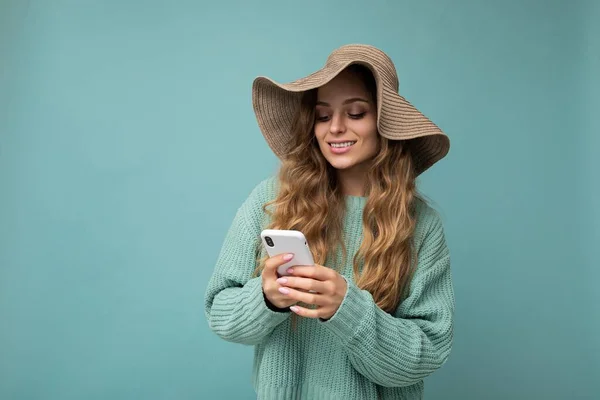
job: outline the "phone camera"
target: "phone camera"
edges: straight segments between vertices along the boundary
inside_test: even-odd
[[[266,236],[265,239],[266,243],[271,247],[275,246],[274,245],[273,241],[272,241],[271,237]]]

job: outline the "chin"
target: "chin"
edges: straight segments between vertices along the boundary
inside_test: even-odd
[[[331,166],[338,170],[343,170],[348,169],[354,166],[356,163],[351,160],[329,159],[331,160],[328,160]]]

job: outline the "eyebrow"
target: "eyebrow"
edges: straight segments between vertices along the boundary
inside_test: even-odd
[[[358,97],[353,97],[355,98],[350,98],[344,101],[342,104],[345,105],[355,102],[361,102],[370,103],[366,99]],[[316,105],[329,106],[330,106],[330,104],[322,101],[317,101]]]

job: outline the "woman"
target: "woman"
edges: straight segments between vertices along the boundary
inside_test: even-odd
[[[253,87],[253,105],[260,128],[269,146],[283,162],[279,174],[258,184],[238,211],[226,237],[206,293],[205,310],[211,329],[224,340],[256,346],[252,380],[259,399],[418,399],[423,397],[424,379],[444,364],[450,352],[453,336],[454,297],[448,252],[440,216],[416,193],[415,178],[447,154],[450,142],[444,133],[398,93],[398,80],[393,62],[379,49],[365,45],[346,45],[332,52],[321,70],[289,84],[279,84],[265,77],[256,78]],[[290,276],[279,277],[275,269],[290,259],[285,253],[268,259],[258,237],[264,228],[302,230],[315,257],[315,265],[291,267]]]

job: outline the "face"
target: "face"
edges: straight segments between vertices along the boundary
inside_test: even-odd
[[[366,171],[372,159],[378,151],[378,136],[376,123],[377,117],[377,110],[369,92],[360,78],[351,72],[344,71],[327,84],[318,89],[314,131],[322,154],[333,167],[342,171]]]

